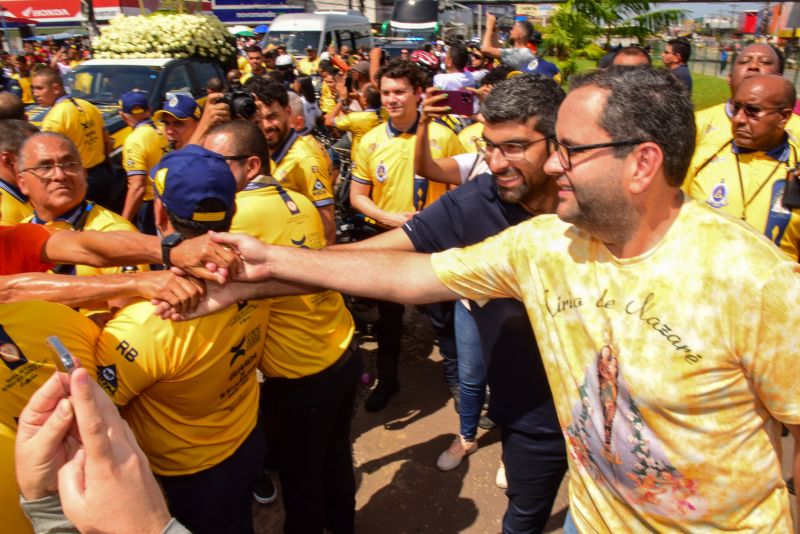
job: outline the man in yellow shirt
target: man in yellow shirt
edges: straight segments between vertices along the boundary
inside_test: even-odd
[[[256,426],[259,394],[255,371],[263,353],[269,309],[269,301],[239,302],[212,316],[179,323],[161,320],[153,314],[153,307],[147,300],[124,307],[104,328],[97,345],[94,371],[101,386],[109,393],[136,436],[161,484],[174,517],[193,532],[252,532],[251,495],[263,457],[264,435]],[[236,183],[223,157],[194,145],[164,156],[155,172],[155,216],[166,249],[187,237],[228,229],[235,210]]]
[[[780,247],[795,262],[800,258],[800,214],[782,205],[787,182],[786,177],[787,168],[797,164],[800,145],[797,140],[785,130],[797,97],[794,87],[789,80],[777,75],[760,75],[742,81],[731,101],[734,113],[731,119],[732,139],[720,148],[709,145],[702,146],[696,151],[682,189],[698,201],[745,221]]]
[[[153,114],[153,121],[162,129],[170,150],[178,150],[188,145],[199,124],[202,115],[202,111],[197,103],[192,97],[185,95],[172,95],[164,104],[162,108]]]
[[[78,149],[81,161],[88,174],[88,184],[87,199],[108,208],[114,208],[114,203],[120,200],[122,185],[117,183],[106,158],[113,144],[104,124],[102,114],[94,105],[87,101],[69,96],[66,92],[63,80],[57,71],[47,68],[36,70],[32,78],[32,88],[34,97],[39,105],[50,108],[42,123],[41,130],[62,133],[73,142]]]
[[[747,225],[721,216],[682,195],[680,187],[694,151],[693,110],[689,96],[674,76],[648,69],[606,69],[574,80],[556,120],[557,148],[543,167],[559,186],[558,212],[520,223],[480,244],[431,255],[382,251],[314,251],[268,246],[242,235],[222,235],[220,242],[235,245],[246,264],[243,279],[252,282],[267,277],[411,303],[468,297],[480,303],[492,298],[513,297],[524,303],[534,329],[570,457],[570,510],[564,525],[565,533],[595,532],[731,530],[775,532],[792,531],[790,499],[783,477],[773,418],[786,426],[800,447],[800,389],[795,324],[800,308],[800,276],[782,252]],[[795,454],[793,472],[800,477],[800,455]]]
[[[274,80],[255,77],[248,82],[247,87],[255,95],[260,125],[268,144],[270,151],[272,175],[286,188],[300,193],[310,200],[317,209],[324,225],[327,245],[335,243],[336,232],[334,214],[333,186],[331,182],[330,159],[316,141],[299,135],[289,124],[292,116],[287,90],[282,84]]]
[[[354,532],[355,484],[350,433],[352,413],[362,367],[360,353],[352,349],[354,322],[339,293],[327,290],[304,295],[271,298],[270,318],[266,328],[266,346],[259,366],[265,377],[262,405],[269,425],[272,419],[281,430],[276,437],[276,448],[286,519],[284,530],[288,532],[322,532],[325,527],[334,532]],[[269,154],[265,138],[257,126],[248,121],[238,120],[217,125],[206,138],[203,146],[225,157],[237,181],[236,210],[230,231],[247,233],[266,243],[314,249],[325,247],[323,226],[316,209],[303,195],[284,188],[269,175]],[[269,497],[257,490],[256,498]]]
[[[743,48],[737,56],[729,74],[728,78],[732,97],[743,81],[751,77],[763,74],[772,74],[783,75],[784,64],[770,44],[762,43],[754,43]],[[697,137],[696,144],[698,149],[708,145],[714,149],[719,149],[731,139],[731,121],[733,116],[732,99],[725,102],[699,111],[695,114]],[[793,115],[788,120],[787,131],[797,139],[800,135],[800,117]]]
[[[13,119],[0,121],[0,226],[6,226],[16,224],[34,213],[26,195],[22,193],[17,184],[18,160],[20,149],[27,138],[38,131],[35,127],[27,122]]]
[[[110,211],[86,199],[87,185],[86,170],[82,167],[77,149],[66,136],[51,132],[43,132],[32,135],[20,149],[18,184],[21,191],[28,196],[35,213],[23,222],[45,225],[52,229],[71,230],[96,230],[101,231],[118,230],[137,231],[131,223]],[[92,275],[147,270],[146,265],[99,269],[83,265],[73,266],[56,266],[54,272],[62,274]]]
[[[414,173],[414,155],[417,129],[420,118],[417,110],[422,90],[419,69],[411,62],[399,60],[391,62],[379,72],[381,100],[389,115],[389,122],[375,127],[362,137],[354,154],[355,163],[350,190],[351,206],[366,216],[372,234],[401,226],[417,212],[438,199],[447,189],[447,185],[431,182]],[[391,302],[379,301],[378,341],[379,347],[377,363],[378,385],[364,404],[368,411],[381,411],[399,390],[398,367],[404,306]],[[438,123],[431,123],[427,126],[433,158],[453,156],[464,151],[454,132]]]
[[[381,122],[381,97],[379,92],[373,85],[366,85],[359,94],[359,103],[363,111],[350,111],[347,107],[348,102],[344,101],[337,102],[331,113],[325,116],[325,122],[327,126],[332,126],[343,132],[348,132],[352,133],[351,158],[356,152],[360,141],[363,136]]]
[[[27,106],[35,103],[32,91],[32,81],[30,73],[30,66],[27,61],[26,56],[22,55],[16,55],[11,57],[11,64],[15,72],[12,76],[18,83],[22,92],[21,97],[23,104]]]
[[[317,55],[317,49],[310,45],[305,48],[306,53],[306,57],[304,57],[297,62],[297,69],[301,75],[309,76],[318,74],[321,60]]]
[[[268,72],[264,65],[264,59],[261,47],[254,45],[245,49],[247,63],[250,68],[241,74],[240,83],[245,84],[251,77],[260,77],[266,75]]]
[[[122,216],[134,223],[141,232],[152,235],[156,235],[153,211],[153,192],[149,177],[149,172],[169,150],[169,143],[162,131],[158,129],[152,119],[148,99],[148,93],[139,91],[131,91],[121,95],[120,108],[120,115],[123,120],[132,130],[125,140],[123,146],[122,163],[128,178],[128,189]]]

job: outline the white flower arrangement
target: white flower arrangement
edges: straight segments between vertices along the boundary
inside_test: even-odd
[[[110,20],[108,26],[101,29],[101,35],[92,42],[95,57],[111,59],[132,58],[183,58],[194,56],[217,59],[223,62],[237,51],[226,28],[216,16],[201,14],[155,13],[150,15],[140,16],[128,16],[120,15]]]

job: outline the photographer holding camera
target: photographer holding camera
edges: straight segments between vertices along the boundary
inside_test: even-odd
[[[245,89],[241,83],[228,83],[226,92],[215,92],[209,93],[197,126],[188,144],[196,144],[201,145],[209,131],[219,124],[235,119],[257,120],[257,110],[253,94]]]
[[[683,191],[698,200],[741,219],[765,235],[796,261],[799,254],[798,240],[800,235],[800,204],[790,202],[784,195],[792,188],[787,181],[787,169],[797,165],[800,148],[797,141],[785,131],[796,99],[796,90],[790,81],[778,75],[760,75],[745,80],[737,89],[732,99],[730,108],[733,114],[731,118],[732,138],[723,144],[702,144],[696,151],[683,186]]]

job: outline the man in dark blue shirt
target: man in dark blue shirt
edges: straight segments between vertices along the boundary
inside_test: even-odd
[[[684,39],[677,38],[669,40],[662,55],[662,60],[665,66],[669,68],[686,86],[690,94],[692,90],[692,79],[691,74],[687,65],[691,54],[691,45]]]
[[[549,139],[553,137],[556,114],[564,93],[553,80],[533,75],[521,75],[497,84],[480,108],[485,120],[484,138],[485,158],[493,174],[483,174],[451,191],[414,217],[405,226],[357,244],[358,248],[385,248],[433,252],[477,243],[535,215],[554,212],[558,201],[555,181],[544,173],[542,167],[551,151]],[[547,521],[562,478],[567,468],[565,446],[539,352],[524,306],[514,299],[496,299],[481,307],[473,302],[470,308],[479,332],[491,395],[489,417],[501,426],[509,503],[503,522],[503,533],[541,533]],[[434,119],[424,112],[421,121]],[[427,143],[418,143],[417,148],[428,147]],[[447,159],[437,161],[448,166]]]

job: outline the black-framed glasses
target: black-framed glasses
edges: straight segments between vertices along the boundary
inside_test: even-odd
[[[47,164],[21,169],[21,172],[29,172],[38,178],[48,180],[55,177],[58,169],[62,170],[66,174],[75,174],[80,172],[82,166],[80,162],[74,161],[61,163]]]
[[[253,155],[237,155],[233,156],[223,156],[223,159],[227,161],[239,161],[244,160],[252,156]]]
[[[572,166],[571,158],[573,154],[597,149],[622,147],[637,145],[646,142],[643,140],[628,140],[594,144],[578,145],[571,146],[563,143],[557,139],[553,139],[561,166],[565,170],[570,170]]]
[[[761,107],[750,104],[744,104],[733,101],[731,107],[734,117],[739,111],[743,111],[747,118],[757,120],[769,114],[785,110],[785,107]]]
[[[521,161],[525,159],[524,155],[526,150],[531,146],[540,142],[550,139],[550,137],[544,137],[533,141],[520,143],[515,142],[501,143],[495,144],[482,137],[474,139],[476,146],[479,152],[485,159],[489,159],[494,150],[499,150],[503,156],[508,161]]]

